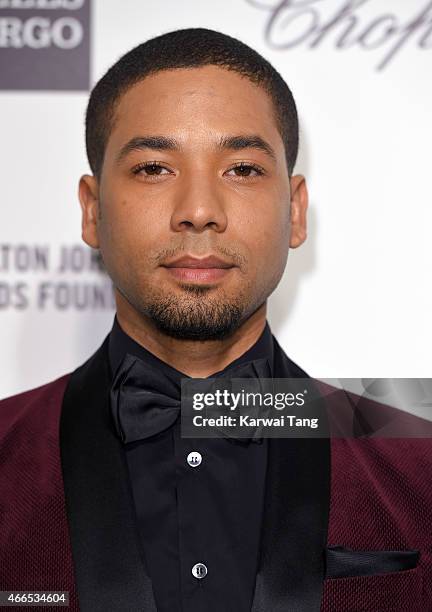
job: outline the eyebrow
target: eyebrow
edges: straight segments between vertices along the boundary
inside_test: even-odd
[[[175,139],[162,136],[146,136],[144,137],[134,137],[122,147],[117,157],[117,162],[119,162],[127,156],[131,151],[148,149],[155,150],[176,150],[180,148],[179,144]]]
[[[240,150],[250,148],[259,150],[264,152],[276,162],[276,155],[274,150],[268,142],[258,135],[239,135],[237,136],[230,136],[221,138],[219,145],[221,148],[235,150]]]
[[[181,146],[178,141],[173,138],[155,135],[156,136],[145,136],[135,137],[128,141],[121,149],[117,157],[117,163],[123,160],[130,152],[144,150],[148,149],[153,150],[180,150]],[[218,146],[222,149],[234,150],[237,151],[245,149],[256,149],[264,152],[274,161],[276,161],[276,155],[274,150],[268,142],[258,135],[237,135],[233,136],[225,136],[220,139]]]

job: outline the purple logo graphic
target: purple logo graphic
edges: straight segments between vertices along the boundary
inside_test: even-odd
[[[88,90],[90,79],[90,0],[0,0],[0,90]]]
[[[338,51],[357,47],[363,50],[375,50],[382,49],[383,53],[377,66],[378,70],[384,70],[409,41],[414,41],[419,49],[426,50],[432,49],[432,1],[428,1],[420,10],[404,21],[395,14],[389,11],[384,14],[370,16],[373,0],[352,0],[340,2],[336,10],[329,15],[327,11],[330,4],[336,4],[327,0],[246,0],[250,5],[268,12],[268,18],[265,27],[265,40],[273,49],[287,50],[302,46],[311,49],[317,49],[324,41],[331,41]],[[388,2],[388,9],[394,8],[394,4]],[[419,3],[413,3],[415,7]]]

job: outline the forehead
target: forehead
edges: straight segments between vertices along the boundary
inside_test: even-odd
[[[231,133],[257,133],[273,141],[274,146],[284,149],[276,123],[273,102],[265,90],[248,79],[231,70],[215,66],[205,66],[196,68],[165,70],[148,76],[130,88],[121,96],[115,112],[114,123],[108,145],[110,147],[121,146],[124,140],[142,133],[148,133],[174,136],[180,140],[204,144],[210,138],[216,138]]]

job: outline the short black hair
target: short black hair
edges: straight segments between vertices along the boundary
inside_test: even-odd
[[[296,105],[289,87],[273,66],[257,52],[242,42],[225,34],[205,28],[190,28],[170,32],[151,39],[135,47],[120,58],[97,83],[91,93],[86,114],[86,145],[87,155],[91,170],[96,177],[100,178],[106,147],[113,125],[116,107],[121,97],[129,88],[149,75],[165,70],[180,68],[190,68],[213,65],[237,72],[265,90],[272,100],[275,112],[275,119],[285,147],[288,175],[292,175],[298,152],[299,127]]]

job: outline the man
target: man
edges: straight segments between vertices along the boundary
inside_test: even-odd
[[[178,404],[181,379],[237,375],[274,378],[307,377],[284,353],[266,322],[266,302],[283,275],[289,248],[299,247],[306,238],[307,187],[304,176],[293,174],[298,148],[297,110],[288,86],[269,63],[243,43],[211,30],[194,29],[172,32],[142,44],[122,57],[93,88],[86,115],[86,144],[92,174],[80,178],[83,241],[100,252],[115,287],[117,311],[112,330],[98,351],[80,368],[47,385],[1,402],[2,509],[0,586],[2,590],[69,591],[71,610],[93,611],[228,612],[432,610],[431,450],[429,440],[229,439],[181,438]]]

